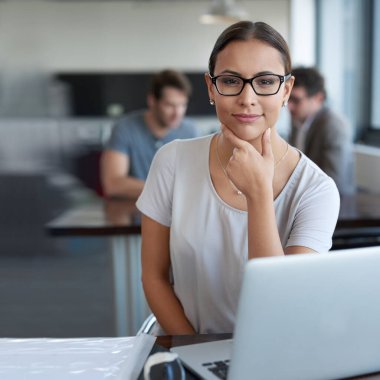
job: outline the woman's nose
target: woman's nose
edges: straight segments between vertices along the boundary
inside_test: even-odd
[[[240,99],[239,99],[242,104],[255,104],[257,101],[257,95],[254,90],[251,83],[245,83],[245,84],[241,93],[239,96]]]

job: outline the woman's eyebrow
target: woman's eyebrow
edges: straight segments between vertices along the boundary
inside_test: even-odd
[[[266,70],[268,71],[262,71],[255,74],[254,76],[263,75],[274,74],[276,74],[272,71]]]
[[[224,70],[218,75],[225,74],[229,74],[239,76],[240,76],[242,75],[238,72],[231,70],[226,69],[228,70]]]
[[[229,69],[225,70],[224,70],[217,75],[227,74],[234,75],[242,77],[241,73],[231,70],[227,70]],[[263,71],[255,73],[253,76],[254,77],[261,75],[262,75],[274,74],[274,72],[267,70],[268,71]]]

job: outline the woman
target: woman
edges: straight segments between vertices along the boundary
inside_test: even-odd
[[[276,124],[282,106],[286,105],[294,82],[291,72],[291,62],[287,44],[278,32],[264,22],[253,23],[246,21],[229,26],[219,37],[210,56],[209,71],[205,76],[211,104],[215,106],[221,125],[221,133],[196,139],[177,141],[165,145],[157,154],[152,164],[145,188],[136,205],[142,212],[142,279],[147,300],[165,334],[183,334],[232,332],[244,267],[247,260],[252,258],[312,252],[326,252],[331,246],[331,239],[339,211],[339,196],[334,182],[305,156],[287,144],[277,133]]]

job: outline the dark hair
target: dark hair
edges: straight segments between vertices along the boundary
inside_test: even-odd
[[[273,28],[269,25],[263,22],[259,22],[241,21],[230,26],[222,32],[222,33],[218,38],[215,44],[209,59],[209,73],[213,77],[217,56],[228,44],[234,41],[247,41],[253,39],[255,39],[265,43],[271,46],[280,52],[285,69],[285,74],[291,73],[291,59],[288,46],[283,37]]]
[[[160,99],[162,95],[163,89],[166,87],[173,87],[179,90],[184,92],[188,97],[190,97],[192,90],[191,84],[188,78],[183,74],[174,70],[164,70],[154,75],[151,82],[150,92],[156,99]]]
[[[292,73],[294,75],[295,79],[294,87],[304,87],[309,97],[314,95],[318,93],[323,93],[324,97],[326,98],[325,80],[321,73],[317,69],[313,67],[298,67],[293,70]]]

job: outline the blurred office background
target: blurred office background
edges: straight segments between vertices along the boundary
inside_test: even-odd
[[[91,168],[115,119],[125,112],[144,106],[147,85],[151,74],[164,68],[176,68],[188,74],[194,86],[194,94],[189,106],[189,116],[195,119],[201,134],[217,130],[218,125],[208,101],[202,74],[207,71],[208,57],[216,38],[228,24],[201,24],[200,17],[213,4],[210,0],[0,0],[0,300],[2,308],[0,319],[0,336],[115,336],[112,260],[106,238],[51,238],[44,232],[44,224],[72,205],[87,203],[89,195],[80,185],[97,188],[96,167]],[[375,0],[235,0],[253,21],[264,21],[275,27],[289,41],[294,65],[316,65],[326,77],[329,103],[350,120],[355,135],[356,173],[359,189],[380,194],[380,177],[377,173],[380,161],[380,3]],[[287,134],[289,118],[284,110],[279,127],[281,134]]]

